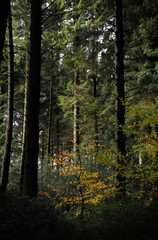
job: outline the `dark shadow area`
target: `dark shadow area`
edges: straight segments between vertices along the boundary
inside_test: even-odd
[[[41,240],[46,239],[55,240],[66,239],[73,240],[117,240],[156,240],[158,235],[158,206],[156,203],[144,208],[140,202],[136,203],[128,202],[116,202],[106,203],[97,206],[92,210],[90,208],[91,214],[75,217],[71,211],[67,213],[55,209],[55,207],[49,199],[45,198],[30,199],[9,193],[5,196],[1,196],[0,201],[0,239],[3,240],[7,239],[9,240],[28,239]]]

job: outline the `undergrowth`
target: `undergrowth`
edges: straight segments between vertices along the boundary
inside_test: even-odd
[[[5,196],[0,196],[0,239],[2,240],[9,239],[7,240],[16,239],[28,239],[41,240],[45,239],[52,240],[90,240],[142,240],[156,240],[158,233],[158,204],[155,203],[145,207],[141,201],[134,202],[130,200],[120,201],[111,200],[111,201],[102,203],[98,205],[90,205],[85,214],[76,216],[73,213],[73,209],[68,212],[64,211],[61,209],[56,209],[52,202],[46,197],[40,197],[33,199],[26,198],[10,192]]]

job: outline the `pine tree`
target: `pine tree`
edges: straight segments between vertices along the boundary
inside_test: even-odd
[[[27,92],[26,115],[26,140],[25,155],[24,178],[24,194],[30,197],[37,196],[38,178],[38,162],[39,140],[39,110],[40,104],[39,106],[40,90],[40,77],[41,55],[41,18],[42,18],[41,14],[41,10],[42,0],[31,0],[31,15],[30,38],[30,59],[29,70],[28,87]]]
[[[13,108],[14,88],[14,57],[13,42],[12,27],[11,8],[11,6],[9,10],[8,27],[8,115],[6,132],[5,145],[4,153],[2,170],[0,186],[0,191],[2,192],[6,192],[7,185],[8,181],[9,169],[10,164],[11,148],[12,139],[13,123]]]
[[[2,57],[2,53],[4,45],[5,38],[5,34],[7,23],[7,19],[9,12],[9,10],[10,0],[0,0],[0,7],[1,5],[0,12],[0,27],[1,25],[0,30],[0,65],[1,63]]]
[[[79,121],[80,109],[79,104],[77,98],[77,93],[80,83],[80,79],[79,66],[78,53],[80,45],[80,39],[77,27],[78,22],[79,18],[79,15],[77,11],[74,15],[74,29],[75,27],[73,42],[74,60],[74,97],[76,102],[74,105],[74,117],[73,121],[74,121],[73,135],[74,153],[79,154],[80,135],[79,130]],[[75,1],[75,7],[77,8],[79,1]]]
[[[116,54],[116,76],[115,74],[116,82],[116,115],[117,121],[116,128],[116,143],[118,155],[117,158],[118,165],[117,176],[116,176],[118,184],[119,192],[121,195],[125,195],[126,190],[125,185],[125,178],[123,175],[123,169],[125,162],[125,135],[124,131],[125,123],[125,91],[124,84],[125,86],[124,79],[124,44],[123,29],[123,25],[122,4],[122,0],[115,0],[116,16],[115,38],[116,38],[115,48]]]
[[[26,49],[26,60],[25,77],[25,88],[24,86],[25,90],[24,103],[24,109],[23,122],[22,143],[21,160],[21,169],[20,176],[19,187],[19,191],[22,192],[23,190],[24,175],[25,159],[25,155],[26,139],[26,109],[27,99],[28,95],[27,97],[28,85],[28,81],[29,75],[28,77],[29,71],[29,51],[30,50]]]
[[[48,124],[48,128],[47,143],[47,157],[49,158],[51,151],[51,141],[52,125],[52,113],[53,97],[53,79],[51,79],[50,83],[50,87],[49,92],[50,90],[49,95],[49,111]]]

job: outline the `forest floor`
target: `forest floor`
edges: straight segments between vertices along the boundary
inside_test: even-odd
[[[81,216],[75,217],[71,214],[56,210],[52,202],[44,198],[30,199],[14,195],[10,193],[5,196],[0,196],[0,239],[3,240],[44,240],[107,240],[158,240],[158,207],[157,203],[147,208],[143,208],[140,204],[135,205],[130,204],[130,206],[124,203],[116,203],[105,204],[101,206],[90,216]]]

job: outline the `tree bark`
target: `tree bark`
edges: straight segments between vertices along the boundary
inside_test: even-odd
[[[0,0],[0,63],[1,65],[2,56],[3,46],[4,48],[5,35],[7,23],[7,19],[9,12],[10,0]]]
[[[12,138],[13,122],[13,108],[14,88],[14,60],[13,41],[12,30],[12,26],[11,9],[9,9],[8,28],[8,114],[6,132],[5,143],[4,150],[4,154],[3,161],[1,178],[0,187],[0,191],[2,192],[6,192],[8,180],[9,170],[10,163],[11,147]]]
[[[60,119],[59,113],[60,115],[60,109],[58,105],[57,104],[56,113],[57,118],[56,123],[56,154],[59,155],[60,151],[60,124],[59,117]]]
[[[51,132],[52,128],[52,112],[53,96],[53,78],[50,83],[50,92],[49,96],[50,94],[49,99],[49,113],[48,124],[48,128],[47,143],[47,156],[49,157],[51,150],[50,152],[51,144],[51,134],[52,130]]]
[[[41,178],[41,186],[45,185],[44,184],[44,165],[45,151],[45,133],[43,129],[42,133],[42,137],[41,135],[42,140],[41,153],[41,170],[40,174]]]
[[[77,30],[75,30],[74,35],[74,40],[73,45],[74,43],[73,49],[75,58],[74,67],[74,97],[76,102],[74,105],[74,120],[73,137],[73,142],[74,154],[77,154],[79,158],[79,146],[80,142],[79,131],[79,116],[80,112],[79,105],[77,97],[77,92],[80,84],[79,69],[79,63],[78,58],[77,56],[80,45],[80,39]],[[79,18],[79,14],[77,12],[76,15],[74,18],[74,23],[75,25]],[[78,0],[76,0],[75,4],[78,4]]]
[[[76,154],[78,154],[79,149],[78,149],[80,141],[79,138],[79,106],[77,102],[74,106],[74,123],[73,136],[74,152]],[[77,98],[77,89],[79,85],[80,82],[79,77],[79,71],[77,66],[75,66],[74,81],[74,86],[75,90],[74,91],[74,97]]]
[[[115,44],[116,64],[116,75],[115,73],[116,81],[116,115],[117,121],[116,128],[117,126],[116,133],[116,145],[118,154],[117,159],[118,168],[117,171],[117,176],[116,176],[119,194],[120,195],[125,195],[126,191],[125,182],[125,178],[123,175],[122,168],[124,167],[125,163],[125,136],[124,132],[125,120],[125,100],[124,79],[124,46],[123,27],[123,23],[122,4],[122,0],[115,0],[116,16],[116,23],[115,36],[116,40]]]
[[[39,104],[40,96],[40,78],[41,56],[41,14],[41,10],[42,0],[31,0],[31,16],[30,39],[30,57],[29,76],[27,90],[26,117],[26,136],[25,155],[24,178],[24,195],[31,197],[37,196],[38,186],[38,163],[39,141],[39,114],[40,102]]]
[[[19,190],[21,193],[23,190],[24,175],[24,171],[25,155],[26,138],[26,107],[27,95],[28,85],[28,81],[29,75],[28,77],[29,71],[29,51],[30,50],[26,49],[26,60],[25,77],[25,88],[24,105],[24,111],[23,124],[23,128],[22,145],[21,162],[21,171],[20,175]]]
[[[94,122],[95,134],[95,138],[96,144],[98,147],[98,121],[96,109],[95,108],[94,115]],[[98,97],[97,96],[97,91],[96,87],[97,87],[96,75],[93,75],[93,79],[94,89],[94,98]]]
[[[92,64],[93,70],[93,85],[94,91],[93,89],[94,96],[93,94],[95,100],[97,97],[97,75],[95,69],[95,67],[97,64],[95,60],[96,56],[95,55],[95,42],[93,38],[92,42],[93,41],[92,58],[92,62],[93,66]],[[94,114],[94,130],[95,134],[94,139],[96,142],[96,147],[98,147],[98,121],[96,108],[95,107]]]

